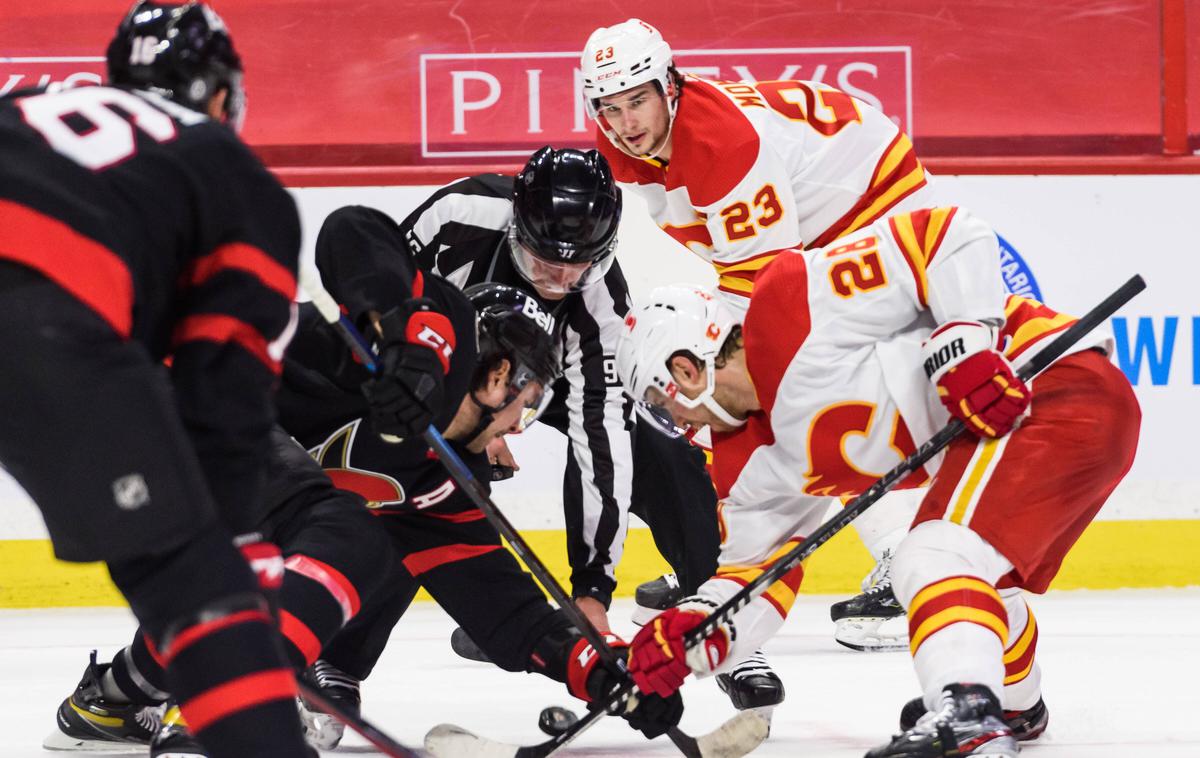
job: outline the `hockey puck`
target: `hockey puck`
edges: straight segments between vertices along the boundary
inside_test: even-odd
[[[543,709],[539,715],[538,724],[540,730],[548,736],[555,737],[571,728],[578,720],[578,716],[570,710],[559,706],[550,706]]]

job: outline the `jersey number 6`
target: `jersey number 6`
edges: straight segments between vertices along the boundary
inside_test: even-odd
[[[135,126],[158,142],[165,142],[176,137],[176,126],[170,117],[138,96],[125,91],[101,87],[84,87],[55,94],[37,95],[22,99],[19,104],[27,124],[38,131],[53,149],[84,167],[97,171],[127,159],[136,152]]]

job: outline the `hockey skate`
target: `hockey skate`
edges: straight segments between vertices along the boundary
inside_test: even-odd
[[[465,659],[483,663],[492,663],[487,655],[470,637],[464,629],[457,627],[452,633],[450,640],[451,648],[456,654]]]
[[[768,664],[762,651],[756,651],[729,672],[717,675],[716,680],[720,689],[728,695],[735,708],[739,710],[753,709],[770,724],[773,711],[785,699],[785,690],[781,680]]]
[[[191,733],[185,720],[177,705],[171,702],[164,713],[160,727],[150,743],[150,758],[208,758],[208,754]],[[319,758],[317,750],[309,746],[303,758]]]
[[[1004,722],[998,700],[986,686],[971,684],[952,684],[944,689],[940,708],[935,712],[928,712],[919,719],[914,726],[895,736],[890,742],[867,753],[865,758],[947,758],[972,755],[976,758],[1017,758],[1019,751],[1017,741],[1011,729]]]
[[[1037,739],[1047,728],[1049,719],[1048,710],[1043,699],[1039,698],[1033,706],[1024,710],[1003,710],[1003,720],[1012,731],[1015,738],[1019,741],[1031,741]],[[900,717],[900,729],[906,731],[912,728],[927,711],[921,698],[915,698],[907,703],[902,709]]]
[[[360,681],[323,660],[319,659],[301,674],[302,681],[316,690],[335,705],[339,706],[353,716],[360,716],[361,696]],[[345,724],[332,715],[320,710],[301,695],[299,699],[300,715],[306,739],[310,745],[323,750],[333,749],[340,743],[345,731]]]
[[[100,681],[111,664],[97,664],[96,651],[92,651],[89,662],[76,689],[59,707],[56,716],[57,729],[43,741],[43,747],[49,750],[127,751],[133,746],[144,746],[149,743],[160,723],[161,707],[149,707],[136,704],[115,704],[104,700]]]
[[[150,758],[207,758],[207,752],[193,737],[177,705],[171,702],[164,713],[160,727],[150,743]]]
[[[906,613],[895,597],[890,577],[891,551],[885,551],[872,573],[863,582],[864,593],[847,600],[836,603],[831,607],[831,618],[836,624],[834,637],[837,642],[849,648],[860,651],[879,652],[903,650],[908,648],[908,641]]]
[[[674,606],[683,598],[683,590],[675,573],[668,573],[656,579],[642,584],[637,587],[635,594],[636,607],[632,616],[632,621],[639,626],[643,626],[651,620],[660,612]]]

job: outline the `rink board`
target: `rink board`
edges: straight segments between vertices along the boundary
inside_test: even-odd
[[[1141,440],[1135,465],[1066,564],[1056,588],[1160,587],[1200,584],[1200,560],[1193,547],[1200,542],[1200,469],[1194,465],[1194,424],[1187,421],[1200,418],[1200,308],[1195,297],[1194,199],[1200,196],[1200,176],[1131,176],[983,176],[939,177],[946,199],[969,207],[992,224],[1007,243],[1006,281],[1016,291],[1036,284],[1034,293],[1059,310],[1081,314],[1135,271],[1147,278],[1148,289],[1107,324],[1117,344],[1114,359],[1132,380],[1143,412]],[[69,567],[52,561],[38,513],[13,485],[0,480],[0,606],[89,605],[118,600],[97,567]],[[561,436],[539,437],[538,426],[512,443],[523,472],[496,488],[496,501],[537,550],[565,577],[560,479],[565,455]],[[651,224],[640,201],[628,195],[618,254],[635,300],[666,281],[710,282],[711,268],[684,252]],[[304,224],[304,261],[311,266],[313,240],[324,216],[348,202],[374,205],[400,218],[427,197],[432,187],[327,187],[294,189]],[[820,550],[804,589],[835,594],[853,591],[869,563],[858,541],[848,536]],[[664,565],[646,532],[633,530],[618,572],[622,593],[630,595],[637,582],[659,575]]]
[[[1093,523],[1072,551],[1051,588],[1059,590],[1176,587],[1200,585],[1200,520],[1172,521],[1102,521]],[[0,542],[0,607],[19,608],[70,606],[112,606],[124,604],[101,564],[68,564],[54,560],[47,540],[17,540]],[[843,532],[824,546],[810,560],[801,592],[816,594],[853,594],[872,563],[852,532]],[[647,528],[632,529],[626,544],[626,555],[617,572],[619,586],[617,595],[632,595],[637,584],[660,575],[667,565],[655,550]],[[534,530],[523,533],[531,548],[545,561],[565,587],[569,573],[561,530]],[[422,590],[417,599],[430,599]]]

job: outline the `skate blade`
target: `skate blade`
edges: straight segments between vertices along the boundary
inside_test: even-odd
[[[835,641],[848,648],[863,652],[891,652],[909,649],[909,642],[906,617],[900,616],[895,618],[883,619],[875,617],[846,617],[837,622],[834,634]],[[902,631],[891,633],[881,630],[887,626],[895,626],[902,623]]]
[[[127,755],[145,755],[148,751],[148,746],[140,743],[114,741],[73,737],[56,730],[44,739],[42,745],[45,750],[56,751],[78,751],[100,752],[112,755],[122,754]]]

